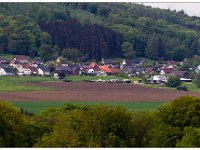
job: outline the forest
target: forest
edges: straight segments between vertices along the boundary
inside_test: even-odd
[[[69,103],[59,107],[49,107],[37,114],[35,114],[28,112],[22,108],[18,108],[7,102],[0,102],[0,147],[86,147],[155,147],[200,147],[200,99],[189,96],[184,96],[162,105],[156,111],[150,112],[141,111],[131,112],[122,107],[116,107],[100,105],[87,106],[74,105]]]
[[[164,10],[160,9],[133,3],[0,3],[0,16],[1,20],[0,25],[0,53],[15,54],[21,54],[33,57],[40,57],[45,61],[52,60],[60,56],[73,55],[75,49],[79,55],[75,56],[82,58],[78,61],[85,60],[99,60],[102,58],[111,58],[118,57],[132,59],[136,57],[144,57],[156,60],[172,60],[181,61],[185,58],[190,58],[195,55],[200,55],[200,33],[200,18],[195,16],[189,16],[182,11],[178,11]]]

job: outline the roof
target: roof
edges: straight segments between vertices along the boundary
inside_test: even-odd
[[[170,74],[173,70],[173,68],[165,68],[161,69],[166,73],[164,74]]]
[[[44,72],[49,72],[51,71],[47,68],[41,65],[37,67],[39,68]]]
[[[185,78],[187,75],[188,74],[187,71],[177,71],[179,70],[175,71],[176,70],[172,71],[172,74],[178,77],[180,77]]]
[[[146,72],[150,72],[154,70],[153,69],[152,67],[147,67],[146,70]]]
[[[171,60],[166,63],[169,65],[177,65],[177,62],[173,60]]]
[[[16,60],[28,60],[27,56],[23,55],[16,55],[12,58],[16,58]]]
[[[96,62],[91,62],[89,66],[90,68],[94,68],[94,67],[98,66]]]
[[[131,66],[135,64],[140,64],[142,61],[139,59],[135,59],[129,60],[131,59],[125,59],[126,64],[127,66]]]
[[[12,69],[7,67],[2,67],[6,73],[12,73]]]
[[[99,66],[99,68],[106,72],[111,73],[116,73],[120,72],[120,69],[116,68],[111,68],[107,65],[102,65],[104,66]]]
[[[22,64],[22,67],[28,69],[30,69],[30,65],[28,64]]]
[[[103,59],[102,62],[104,62],[104,65],[111,64],[115,63],[114,62],[112,59],[106,58],[108,59]]]
[[[33,72],[38,72],[37,68],[36,68],[32,66],[30,66],[29,69]]]
[[[0,57],[0,61],[7,61],[7,59],[3,57]]]
[[[77,69],[81,69],[80,68],[78,65],[70,65],[66,66],[60,66],[56,68],[56,70],[69,71],[73,71]]]

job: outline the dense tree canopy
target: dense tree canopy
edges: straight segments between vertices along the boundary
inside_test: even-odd
[[[21,108],[21,111],[8,103],[2,102],[0,104],[0,128],[1,126],[0,135],[0,147],[199,147],[200,127],[200,99],[189,96],[183,96],[163,105],[153,112],[130,112],[122,107],[115,107],[99,105],[95,106],[85,106],[66,104],[60,107],[50,107],[35,115],[31,115],[26,111]]]
[[[179,61],[185,58],[189,58],[195,55],[200,55],[200,37],[199,33],[200,29],[200,17],[189,17],[182,11],[176,12],[178,11],[162,10],[157,8],[153,8],[137,4],[127,3],[25,3],[1,3],[0,8],[0,16],[1,20],[0,27],[0,52],[2,53],[23,54],[33,56],[41,56],[44,52],[44,44],[50,44],[49,51],[53,52],[53,58],[62,54],[62,49],[75,48],[82,51],[82,55],[89,54],[89,59],[99,59],[109,57],[123,57],[135,56],[146,57],[157,60],[168,60],[173,59]],[[129,42],[129,46],[125,51],[123,44]],[[53,46],[59,45],[59,50],[54,51]],[[48,55],[44,60],[48,59],[51,60]]]

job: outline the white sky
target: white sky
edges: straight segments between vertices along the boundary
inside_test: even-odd
[[[142,4],[154,7],[157,7],[163,9],[168,9],[168,8],[172,10],[180,10],[178,11],[182,10],[187,14],[191,16],[199,16],[200,18],[200,2],[198,3],[144,3]]]

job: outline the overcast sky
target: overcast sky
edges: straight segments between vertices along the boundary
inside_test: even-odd
[[[144,5],[148,5],[154,7],[156,7],[164,9],[169,9],[167,8],[174,10],[184,10],[185,13],[191,16],[199,16],[200,18],[200,3],[143,3]]]

